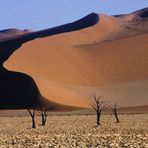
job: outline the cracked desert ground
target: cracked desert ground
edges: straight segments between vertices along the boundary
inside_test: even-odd
[[[46,125],[45,127],[41,126],[41,119],[39,116],[35,118],[37,127],[36,129],[31,129],[31,119],[29,116],[23,117],[0,117],[0,148],[51,148],[55,147],[60,148],[85,148],[89,147],[96,148],[148,148],[148,114],[124,114],[119,116],[121,122],[118,124],[116,124],[113,115],[101,115],[101,127],[95,127],[96,115],[80,115],[58,116],[48,116]]]

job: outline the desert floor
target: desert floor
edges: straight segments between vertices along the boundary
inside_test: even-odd
[[[41,117],[36,117],[36,122],[37,128],[32,130],[31,125],[31,117],[0,117],[0,147],[3,148],[7,147],[16,148],[46,148],[59,147],[63,148],[76,147],[92,147],[97,148],[95,147],[102,148],[121,148],[125,147],[130,148],[148,148],[148,114],[134,114],[129,115],[119,115],[121,122],[117,125],[114,120],[114,116],[110,115],[102,115],[101,120],[101,127],[95,127],[96,115],[90,115],[84,116],[86,115],[56,116],[48,116],[46,125],[45,127],[41,126]]]

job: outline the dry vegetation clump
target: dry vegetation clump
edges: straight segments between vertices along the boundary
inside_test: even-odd
[[[37,128],[35,129],[31,128],[30,124],[30,117],[0,117],[1,124],[0,125],[0,147],[23,148],[37,148],[41,147],[46,148],[61,147],[65,148],[76,147],[81,147],[116,148],[128,147],[131,148],[144,148],[148,147],[148,114],[137,114],[133,115],[119,115],[121,120],[120,124],[115,124],[114,121],[113,115],[102,115],[101,121],[103,125],[96,128],[94,124],[97,116],[93,115],[83,116],[85,115],[77,116],[50,116],[47,121],[46,126],[40,126],[40,117],[36,117],[36,123]]]

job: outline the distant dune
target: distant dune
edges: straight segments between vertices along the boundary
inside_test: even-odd
[[[120,113],[148,113],[148,105],[144,105],[142,106],[129,107],[121,108],[118,110]]]
[[[82,26],[79,30],[72,32],[64,33],[40,39],[36,39],[23,45],[19,50],[18,49],[4,65],[9,69],[26,73],[32,76],[36,81],[41,93],[47,98],[63,104],[88,107],[94,92],[98,95],[104,96],[106,100],[116,101],[121,106],[135,106],[148,104],[148,71],[147,67],[148,63],[148,43],[147,45],[148,37],[148,8],[125,15],[111,16],[101,14],[89,15],[89,20],[92,17],[98,18],[92,25],[85,27]],[[18,31],[13,29],[4,31],[14,32],[18,35],[23,35],[27,33],[33,33],[30,31]],[[3,32],[0,32],[0,39],[1,37]]]

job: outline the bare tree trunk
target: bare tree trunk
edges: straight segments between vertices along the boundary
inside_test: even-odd
[[[119,123],[120,122],[118,117],[117,110],[115,110],[115,111],[114,115],[115,113],[116,123]]]
[[[101,125],[100,124],[100,116],[97,112],[97,126]]]
[[[47,114],[46,110],[41,110],[42,123],[42,126],[45,126],[46,122]]]
[[[32,119],[32,128],[36,128],[35,119],[35,109],[33,110],[33,114],[28,108],[27,110],[29,113]]]
[[[118,117],[117,109],[116,105],[116,101],[114,104],[114,108],[112,108],[112,110],[114,114],[116,119],[116,123],[119,123],[120,121]]]
[[[41,114],[42,122],[42,127],[44,123],[44,117],[43,110],[41,110]]]
[[[45,126],[45,122],[44,115],[43,112],[41,116],[42,116],[42,126]]]
[[[44,114],[44,125],[43,123],[44,127],[46,122],[47,117],[47,113],[45,109]]]
[[[101,125],[100,122],[101,111],[97,112],[97,126]]]
[[[32,117],[32,128],[36,128],[35,121],[34,117],[33,119]]]

